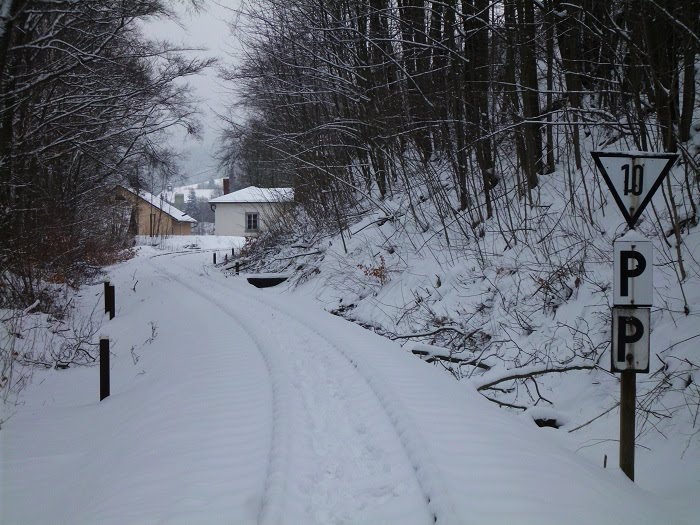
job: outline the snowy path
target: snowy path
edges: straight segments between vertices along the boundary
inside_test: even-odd
[[[273,401],[273,434],[267,482],[260,515],[261,523],[280,523],[293,516],[291,523],[326,523],[369,522],[381,515],[387,523],[418,524],[435,523],[436,517],[427,507],[430,497],[422,488],[416,473],[419,467],[411,462],[401,446],[402,438],[389,416],[391,412],[384,407],[367,381],[341,350],[314,328],[264,301],[248,285],[236,286],[236,301],[230,301],[230,289],[202,287],[190,284],[197,276],[185,264],[174,271],[162,270],[175,282],[212,303],[221,312],[225,313],[249,335],[267,364],[272,381]],[[178,260],[174,258],[164,262],[166,268]]]
[[[10,525],[51,523],[80,524],[224,523],[301,524],[352,523],[419,524],[648,524],[677,523],[667,509],[615,470],[605,470],[566,450],[551,432],[537,429],[529,418],[517,418],[498,409],[439,370],[411,356],[395,344],[318,309],[315,304],[272,290],[256,290],[239,277],[227,278],[208,264],[209,254],[150,256],[156,253],[147,248],[142,255],[110,272],[118,291],[118,316],[106,326],[114,342],[112,397],[96,403],[97,375],[94,368],[48,374],[26,391],[26,403],[0,432],[2,455],[0,523]],[[157,337],[150,339],[151,326],[157,326]],[[92,291],[99,300],[99,286]]]

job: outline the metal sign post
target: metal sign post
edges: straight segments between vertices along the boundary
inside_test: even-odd
[[[670,170],[678,155],[646,152],[592,152],[592,156],[631,230],[614,242],[614,266],[612,320],[611,371],[621,373],[620,418],[620,441],[619,462],[621,470],[634,482],[636,387],[636,374],[649,372],[650,338],[650,310],[653,300],[653,244],[634,230],[642,212]]]

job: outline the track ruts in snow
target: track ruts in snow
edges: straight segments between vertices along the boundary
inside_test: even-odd
[[[402,407],[402,403],[396,398],[382,382],[374,377],[368,364],[353,358],[348,351],[343,349],[343,344],[332,336],[324,334],[297,316],[294,312],[281,310],[280,305],[272,305],[266,302],[251,289],[251,293],[246,293],[246,299],[255,301],[269,308],[272,307],[326,343],[327,348],[331,348],[348,363],[372,392],[375,398],[393,427],[401,445],[410,461],[418,483],[423,493],[423,498],[427,505],[433,522],[440,524],[445,523],[459,523],[450,501],[440,501],[446,498],[447,491],[442,487],[443,483],[439,473],[431,461],[426,461],[426,451],[416,426]]]
[[[285,492],[286,477],[280,474],[287,469],[281,463],[287,460],[287,456],[284,452],[285,445],[281,440],[289,430],[281,427],[288,419],[283,415],[289,412],[288,400],[291,398],[285,388],[287,383],[277,361],[265,351],[265,346],[256,335],[255,331],[236,315],[230,311],[226,305],[191,284],[177,275],[159,266],[160,271],[189,290],[215,305],[223,312],[233,319],[250,338],[255,343],[256,349],[261,355],[267,367],[271,379],[272,391],[272,435],[264,494],[262,498],[259,516],[259,523],[281,523],[281,506],[277,501]]]
[[[344,464],[334,456],[357,444],[354,438],[366,434],[366,450],[359,451],[369,469],[380,463],[387,451],[376,450],[371,442],[374,429],[363,428],[362,414],[353,414],[360,406],[385,420],[391,428],[391,441],[400,445],[400,454],[407,463],[403,476],[412,475],[416,489],[384,487],[371,496],[379,499],[392,497],[391,490],[420,490],[411,500],[423,500],[423,510],[415,509],[411,512],[416,523],[457,523],[452,508],[445,491],[438,471],[426,455],[421,436],[400,402],[371,373],[368,364],[354,359],[345,344],[322,333],[291,311],[282,311],[279,305],[271,305],[252,290],[236,286],[236,293],[260,305],[282,324],[291,324],[285,334],[293,334],[297,344],[302,344],[306,351],[283,352],[291,341],[275,341],[267,329],[246,320],[247,308],[225,303],[173,274],[166,272],[188,289],[207,299],[233,318],[255,342],[268,365],[273,387],[273,434],[266,487],[260,514],[260,523],[283,523],[288,516],[287,507],[308,498],[350,497],[327,484],[337,482],[335,469],[347,469],[348,460]],[[296,412],[302,409],[311,428],[306,437],[311,451],[323,459],[317,471],[308,476],[309,492],[296,496],[288,485],[289,469],[303,467],[304,461],[297,465],[290,465],[290,449],[295,445],[290,442],[305,429],[292,429],[293,422],[287,416]],[[318,434],[329,430],[339,435],[340,429],[327,427],[334,417],[324,418],[315,389],[319,378],[328,377],[331,370],[342,370],[326,381],[325,389],[338,408],[347,405],[348,418],[355,418],[355,428],[350,430],[332,452],[324,450],[325,445]],[[325,506],[332,506],[332,502],[319,501],[313,521],[324,522],[332,519],[355,522],[357,518],[345,509],[337,516],[317,512]],[[355,388],[352,408],[344,388]],[[280,364],[294,359],[293,370],[283,370]],[[302,406],[293,406],[295,396],[291,395],[296,388]],[[364,405],[357,402],[357,396],[365,396]],[[307,463],[313,463],[319,457],[309,457]],[[352,478],[354,474],[345,472],[344,476]],[[405,485],[405,479],[393,481]],[[340,508],[348,502],[336,502]],[[354,379],[342,379],[354,375]]]

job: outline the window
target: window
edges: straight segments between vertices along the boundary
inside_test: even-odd
[[[259,222],[258,213],[254,213],[246,213],[246,231],[257,231],[259,228]]]

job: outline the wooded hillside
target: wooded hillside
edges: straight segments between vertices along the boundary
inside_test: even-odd
[[[591,159],[591,150],[677,152],[679,160],[643,216],[637,229],[654,240],[656,297],[652,317],[655,342],[650,373],[639,387],[638,400],[646,411],[641,427],[645,432],[689,407],[700,408],[700,391],[693,386],[699,367],[695,351],[700,263],[697,256],[697,210],[700,192],[700,116],[697,99],[700,1],[647,0],[614,2],[534,0],[471,1],[353,0],[335,2],[295,0],[249,3],[235,29],[246,36],[241,65],[225,73],[241,101],[233,108],[223,151],[242,179],[293,183],[302,210],[298,219],[259,239],[247,252],[252,265],[265,271],[291,272],[293,285],[317,296],[328,309],[402,343],[459,378],[469,378],[486,397],[510,408],[577,405],[569,395],[578,383],[587,396],[610,395],[589,418],[611,413],[618,380],[609,371],[612,244],[627,228]],[[688,432],[697,435],[696,420],[686,421]]]
[[[224,150],[228,162],[237,162],[250,181],[294,181],[298,195],[314,217],[335,216],[337,206],[350,207],[371,193],[381,200],[397,186],[429,185],[443,221],[455,219],[468,231],[495,215],[495,201],[522,208],[538,203],[534,191],[541,177],[554,171],[558,163],[564,164],[570,192],[585,192],[583,218],[592,221],[591,187],[577,175],[586,162],[581,148],[604,148],[613,144],[624,149],[680,152],[689,172],[697,173],[697,152],[687,150],[696,103],[696,55],[700,47],[699,2],[695,0],[579,1],[539,0],[466,1],[364,0],[273,0],[248,3],[235,30],[244,34],[243,63],[226,74],[248,118],[242,126],[236,117],[230,120]],[[686,191],[669,198],[675,228],[695,219],[697,206],[688,198],[696,178],[688,176]],[[511,236],[523,226],[503,218]]]

